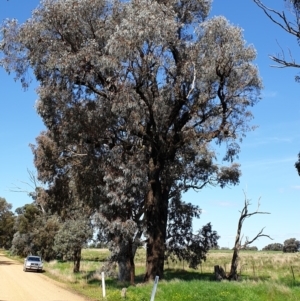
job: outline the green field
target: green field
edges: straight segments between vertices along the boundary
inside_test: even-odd
[[[192,301],[196,300],[215,301],[240,301],[256,301],[260,300],[275,301],[300,300],[300,253],[294,253],[242,251],[239,270],[242,276],[240,282],[230,282],[226,281],[218,282],[214,281],[213,276],[214,265],[221,265],[227,272],[229,271],[232,251],[211,251],[208,255],[207,261],[202,264],[198,270],[190,270],[186,263],[176,263],[170,262],[165,264],[165,279],[159,281],[155,301]],[[131,286],[127,283],[120,283],[114,279],[106,278],[106,299],[102,298],[101,277],[100,268],[108,254],[107,250],[97,249],[83,250],[81,268],[81,272],[77,274],[72,274],[72,263],[55,261],[45,264],[46,275],[59,280],[81,294],[87,296],[92,300],[99,300],[116,301],[120,300],[137,301],[150,300],[153,283],[146,284],[142,283],[145,258],[144,249],[140,249],[136,258],[136,286]],[[121,288],[127,288],[126,299],[121,297]]]

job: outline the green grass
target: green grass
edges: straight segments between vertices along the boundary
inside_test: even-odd
[[[177,262],[170,262],[165,264],[165,279],[159,281],[155,301],[237,301],[279,301],[300,300],[300,253],[265,252],[245,251],[240,253],[241,258],[239,268],[242,277],[240,282],[230,282],[226,281],[218,282],[213,280],[214,265],[221,265],[228,273],[230,266],[232,251],[211,251],[208,255],[207,260],[196,270],[188,269],[187,263]],[[82,252],[81,272],[77,274],[72,273],[73,265],[69,262],[55,261],[45,264],[46,275],[67,284],[69,287],[92,300],[121,301],[149,301],[154,283],[143,284],[142,280],[145,269],[145,249],[139,249],[136,258],[136,286],[131,286],[127,283],[121,283],[114,279],[108,278],[105,283],[106,287],[106,299],[102,299],[101,276],[100,268],[108,254],[108,250],[88,249]],[[122,288],[127,288],[126,299],[120,297]]]

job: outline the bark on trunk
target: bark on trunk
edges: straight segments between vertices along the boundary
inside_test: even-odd
[[[234,250],[232,259],[230,272],[228,276],[228,279],[231,280],[238,280],[238,272],[237,272],[239,257],[239,247],[235,247]]]
[[[81,252],[81,248],[79,249],[74,252],[74,256],[73,261],[74,262],[73,271],[74,273],[78,273],[80,270],[81,253]]]
[[[118,260],[118,280],[122,282],[124,282],[128,281],[133,285],[135,281],[135,271],[134,256],[132,242],[128,242],[124,247],[124,252],[123,250],[122,255]]]
[[[159,177],[155,177],[150,183],[148,192],[146,197],[145,204],[146,210],[145,212],[147,224],[147,236],[148,234],[146,257],[146,272],[144,277],[144,281],[154,280],[156,276],[163,278],[164,264],[165,247],[166,231],[167,224],[168,204],[168,194],[166,190],[162,194],[161,182],[159,181]]]
[[[214,271],[215,279],[218,281],[220,281],[224,279],[228,279],[227,278],[226,274],[224,270],[221,266],[217,265],[214,266]]]

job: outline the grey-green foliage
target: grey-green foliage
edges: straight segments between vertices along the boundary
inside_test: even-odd
[[[286,240],[285,239],[283,246],[283,252],[291,253],[298,252],[300,249],[300,241],[295,238],[291,238]]]
[[[33,204],[27,204],[22,207],[17,208],[16,211],[17,214],[14,225],[15,232],[13,240],[11,249],[13,254],[26,257],[29,254],[37,254],[39,248],[38,248],[34,242],[34,229],[38,229],[39,219],[42,214],[40,210]]]
[[[12,242],[11,250],[13,254],[26,257],[28,254],[39,255],[45,260],[48,261],[56,258],[56,254],[53,248],[54,238],[61,225],[60,220],[58,216],[45,213],[37,203],[33,203],[31,204],[27,204],[20,208],[17,208],[16,212],[17,214],[13,228],[15,232]]]
[[[262,249],[262,250],[269,251],[283,251],[283,244],[279,243],[271,243],[273,244],[269,244]]]
[[[1,29],[0,64],[9,72],[14,71],[25,87],[28,83],[26,70],[31,68],[39,84],[36,108],[48,130],[38,138],[38,146],[34,149],[35,161],[41,181],[48,183],[52,191],[62,178],[73,178],[80,199],[99,209],[99,214],[108,232],[117,227],[122,233],[120,237],[113,237],[117,243],[132,242],[133,238],[127,237],[142,230],[147,240],[147,267],[145,280],[163,275],[163,269],[169,199],[192,188],[199,189],[208,184],[224,186],[238,183],[240,174],[239,165],[233,162],[239,151],[239,143],[246,132],[252,129],[249,123],[253,117],[249,108],[257,103],[262,86],[256,66],[252,63],[256,56],[255,49],[245,43],[241,29],[231,24],[223,17],[207,18],[211,5],[209,0],[160,1],[148,0],[118,1],[90,0],[44,0],[24,24],[18,25],[17,20],[5,20]],[[224,145],[224,155],[218,160],[215,143]]]
[[[12,204],[8,203],[7,202],[5,198],[0,197],[0,247],[5,249],[9,249],[11,247],[13,236],[15,232],[13,225],[14,225],[15,216],[11,210],[12,208]]]
[[[78,273],[80,269],[81,251],[82,248],[87,245],[88,241],[92,239],[93,234],[93,230],[90,222],[87,218],[77,216],[73,219],[69,219],[65,221],[55,237],[53,249],[54,249],[60,258],[67,260],[71,260],[74,262],[74,266],[73,271]]]
[[[179,196],[172,199],[169,206],[166,248],[166,252],[165,256],[166,260],[170,259],[173,261],[179,260],[188,262],[190,267],[196,269],[201,263],[201,262],[206,260],[206,255],[209,250],[218,247],[218,242],[219,237],[216,231],[213,231],[211,223],[209,223],[197,231],[193,231],[193,226],[192,226],[194,218],[199,218],[201,211],[198,206],[183,202]]]

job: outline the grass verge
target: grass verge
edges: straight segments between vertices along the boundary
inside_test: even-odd
[[[228,273],[232,252],[228,251],[211,251],[208,255],[206,262],[202,263],[198,270],[189,270],[186,263],[178,262],[166,262],[165,279],[159,281],[155,301],[232,301],[279,301],[300,300],[300,254],[296,253],[264,252],[247,251],[241,253],[241,258],[239,268],[243,279],[239,282],[214,282],[212,273],[214,265],[221,265]],[[142,284],[142,278],[144,271],[144,263],[145,257],[143,248],[138,251],[136,265],[136,286],[131,286],[127,283],[120,283],[115,279],[107,278],[105,282],[106,290],[106,298],[102,298],[101,275],[100,268],[108,254],[106,250],[83,250],[81,266],[81,272],[77,274],[72,273],[72,262],[53,261],[45,264],[45,275],[64,283],[70,288],[92,300],[121,301],[149,301],[154,283]],[[121,291],[126,287],[126,298],[121,296]]]

